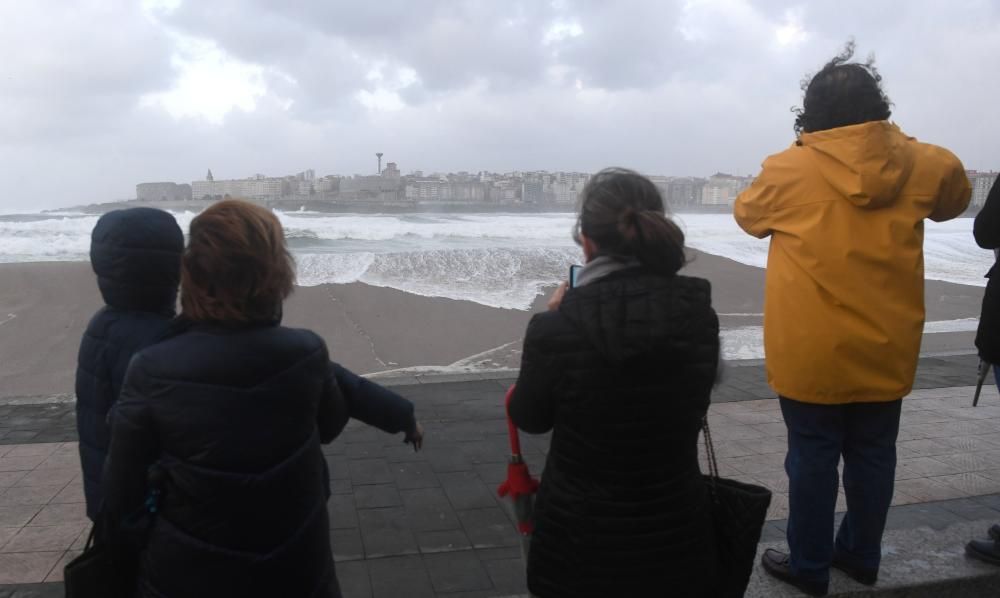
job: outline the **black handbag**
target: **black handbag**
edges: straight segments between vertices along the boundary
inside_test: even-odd
[[[709,490],[711,516],[714,524],[717,555],[719,588],[718,596],[739,598],[744,595],[752,573],[762,529],[765,522],[772,495],[771,491],[761,486],[720,477],[707,417],[703,418],[703,430],[708,457],[709,475],[702,475]]]
[[[99,515],[98,522],[93,525],[89,534],[83,553],[72,560],[64,568],[64,585],[66,598],[104,598],[115,595],[116,580],[111,551],[105,544],[99,541],[95,541],[96,533],[101,518]]]
[[[158,509],[158,501],[161,494],[161,485],[154,485],[141,511],[139,518],[124,526],[120,524],[107,513],[102,505],[88,536],[83,552],[64,567],[64,585],[66,598],[127,598],[134,595],[139,563],[137,547],[144,545],[153,516]],[[158,466],[153,466],[148,475],[151,481],[162,482],[161,478],[153,475],[159,472]]]

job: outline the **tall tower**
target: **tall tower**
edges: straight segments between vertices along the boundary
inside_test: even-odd
[[[209,169],[206,176],[206,181],[214,181],[214,178],[210,169]]]
[[[381,174],[382,171],[381,162],[383,154],[382,152],[377,152],[376,154],[378,161],[378,165],[377,174]]]

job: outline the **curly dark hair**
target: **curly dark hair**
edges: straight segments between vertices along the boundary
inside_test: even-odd
[[[882,77],[874,66],[874,56],[870,55],[865,63],[850,62],[855,52],[855,43],[853,39],[847,42],[843,51],[826,64],[817,74],[802,81],[802,88],[804,92],[803,107],[791,109],[796,115],[794,128],[797,135],[874,121],[886,120],[891,116],[890,101],[881,88]]]

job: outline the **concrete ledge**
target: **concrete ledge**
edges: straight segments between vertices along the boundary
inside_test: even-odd
[[[993,520],[956,523],[940,529],[924,527],[886,532],[883,542],[883,560],[878,584],[871,588],[857,583],[836,569],[831,571],[830,596],[845,597],[940,598],[1000,597],[1000,566],[992,566],[965,556],[964,545],[972,538],[984,539],[989,526],[998,522]],[[759,559],[746,594],[747,598],[771,598],[798,597],[804,595],[790,586],[773,578],[762,570]],[[787,549],[786,543],[760,543],[758,557],[767,548]]]
[[[367,374],[363,376],[388,387],[480,381],[512,381],[517,378],[519,371],[516,367],[471,372],[447,373],[431,369],[425,373],[406,369],[381,373]],[[71,403],[75,401],[75,395],[71,393],[55,395],[23,397],[0,397],[0,406],[9,405],[29,405]],[[724,372],[725,368],[762,368],[765,360],[753,359],[745,360],[727,360],[723,362],[723,380],[727,379]],[[952,352],[930,353],[921,354],[921,359],[967,357],[977,355],[973,352],[954,351]],[[957,384],[936,385],[931,383],[930,388],[946,386],[954,386]],[[768,391],[768,396],[759,398],[773,398],[773,394]],[[975,384],[975,380],[971,378],[966,384]],[[918,367],[918,379],[921,372]]]
[[[387,386],[407,386],[411,385],[488,380],[498,380],[515,379],[519,373],[519,368],[507,368],[454,373],[446,373],[429,366],[426,372],[422,372],[415,368],[403,368],[399,370],[369,374],[363,376]],[[742,359],[740,360],[722,360],[723,379],[725,368],[761,368],[766,364],[764,359]],[[921,353],[920,359],[973,357],[977,355],[974,351],[948,351],[946,352],[931,352]],[[975,384],[974,378],[970,384]]]
[[[499,369],[495,370],[486,370],[474,372],[452,373],[418,373],[408,372],[367,375],[364,376],[386,387],[399,386],[412,386],[417,385],[480,381],[515,380],[518,375],[518,369]]]
[[[59,404],[74,403],[76,399],[75,394],[70,393],[66,394],[50,395],[22,397],[0,397],[0,406],[32,405]]]

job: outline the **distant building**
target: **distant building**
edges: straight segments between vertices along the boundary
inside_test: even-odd
[[[203,181],[195,181],[191,183],[192,189],[193,197],[199,199],[216,199],[216,191],[221,191],[223,190],[217,187],[214,180],[207,179]],[[225,194],[223,193],[218,195],[220,197]]]
[[[404,196],[408,201],[477,203],[485,201],[489,195],[487,186],[474,179],[466,179],[452,180],[442,177],[426,177],[422,178],[408,177],[404,192]]]
[[[486,187],[481,183],[475,180],[462,180],[449,182],[450,195],[452,201],[470,202],[483,202],[486,198]]]
[[[716,173],[707,180],[702,188],[701,201],[702,205],[733,205],[738,194],[752,183],[753,177],[742,177],[721,173]]]
[[[544,190],[546,201],[552,203],[565,206],[575,206],[579,200],[581,193],[592,175],[584,173],[570,172],[556,172],[545,178],[546,182]]]
[[[395,162],[389,162],[386,167],[381,173],[383,177],[388,178],[392,178],[396,179],[400,178],[401,174],[399,168]]]
[[[530,177],[525,177],[522,182],[522,189],[521,193],[522,201],[527,204],[541,204],[545,200],[543,179],[539,176],[532,176]]]
[[[230,180],[212,180],[194,181],[191,186],[193,197],[199,199],[220,199],[228,197],[254,199],[269,199],[280,198],[288,191],[285,179],[281,178],[268,177],[262,174],[258,174],[251,178]]]
[[[136,198],[141,201],[188,201],[192,199],[192,186],[185,184],[178,184],[171,182],[150,182],[148,183],[141,183],[136,185]]]
[[[411,178],[406,185],[404,191],[405,198],[409,201],[452,201],[452,193],[451,184],[446,179],[434,177],[427,177],[425,178]]]
[[[992,171],[988,172],[981,172],[972,170],[966,172],[972,187],[972,194],[970,206],[976,208],[980,208],[984,205],[988,195],[998,176],[998,173]]]
[[[316,193],[330,193],[340,191],[340,177],[334,176],[325,176],[313,182],[313,186]]]
[[[521,189],[522,185],[516,184],[514,180],[510,179],[504,179],[492,182],[488,187],[488,201],[495,203],[502,203],[506,204],[518,202],[521,196]]]
[[[354,193],[367,192],[375,194],[380,194],[384,192],[397,192],[400,188],[400,181],[386,178],[380,175],[367,176],[361,175],[341,179],[340,186],[341,193]]]
[[[666,191],[664,194],[664,199],[670,207],[690,207],[701,203],[703,190],[706,180],[701,178],[691,177],[672,177],[667,185]]]

